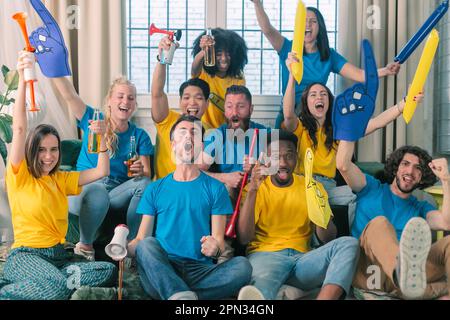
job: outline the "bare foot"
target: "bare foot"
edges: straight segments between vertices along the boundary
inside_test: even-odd
[[[443,296],[437,299],[438,300],[450,300],[450,295],[445,295],[447,296]]]

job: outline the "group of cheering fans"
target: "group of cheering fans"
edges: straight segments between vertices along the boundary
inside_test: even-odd
[[[117,268],[113,263],[96,261],[93,245],[98,230],[105,219],[115,212],[126,212],[126,223],[129,228],[128,256],[136,261],[142,287],[152,299],[165,300],[226,299],[276,299],[287,285],[306,291],[320,289],[316,299],[343,299],[350,293],[352,288],[373,289],[368,282],[371,266],[380,268],[380,287],[375,289],[403,298],[412,299],[449,298],[450,238],[446,237],[432,244],[430,230],[450,230],[450,177],[446,159],[433,159],[420,147],[404,146],[394,151],[386,161],[385,172],[388,183],[384,183],[362,172],[352,161],[355,141],[334,141],[332,119],[334,96],[325,84],[331,72],[357,82],[365,82],[365,73],[330,48],[324,18],[317,9],[308,7],[303,59],[304,75],[300,85],[295,82],[290,66],[300,60],[291,49],[293,43],[272,26],[260,0],[252,0],[262,32],[278,53],[282,71],[283,104],[275,128],[268,128],[251,120],[253,110],[252,97],[245,85],[244,68],[248,60],[246,42],[235,32],[218,28],[212,30],[213,39],[203,33],[194,41],[192,78],[180,85],[179,113],[171,109],[165,91],[167,66],[160,63],[155,66],[151,86],[151,115],[157,132],[155,147],[146,132],[129,121],[137,107],[135,86],[124,77],[115,78],[106,96],[102,120],[93,121],[94,108],[85,104],[64,72],[50,79],[77,119],[78,127],[83,131],[82,146],[75,172],[60,171],[61,143],[58,133],[51,125],[41,124],[27,133],[24,70],[31,67],[35,56],[44,74],[49,64],[61,65],[57,58],[41,63],[50,52],[41,49],[46,43],[36,44],[36,53],[20,52],[17,65],[20,81],[13,117],[13,139],[6,171],[6,183],[14,230],[14,243],[5,264],[3,277],[0,281],[0,299],[68,299],[75,289],[66,286],[70,267],[75,265],[81,269],[81,286],[114,287],[117,277]],[[308,147],[314,151],[313,175],[326,199],[331,205],[347,205],[352,211],[351,236],[336,238],[338,230],[331,219],[326,229],[315,225],[308,218],[303,160]],[[226,139],[229,131],[253,129],[267,133],[278,129],[277,139],[269,139],[265,150],[259,142],[253,155],[247,142]],[[441,211],[413,196],[412,192],[435,184],[440,179],[445,199]],[[239,190],[246,172],[250,177],[243,193],[236,229],[237,241],[233,244],[224,237],[227,218],[233,211]],[[402,114],[406,102],[402,100],[368,122],[366,135],[384,127]],[[72,252],[87,261],[72,261],[73,255],[65,244],[69,212],[79,216],[80,239]],[[128,175],[126,162],[131,136],[135,139],[138,158],[130,167],[132,175]],[[98,153],[89,153],[88,146],[88,130],[102,136]],[[378,77],[396,75],[401,69],[397,62],[378,69]],[[204,66],[205,48],[215,46],[215,66]],[[278,170],[267,175],[268,162],[256,160],[263,151]],[[222,148],[208,154],[208,145],[217,139],[223,141]],[[167,36],[159,42],[159,54],[173,44]],[[45,23],[51,16],[44,6],[38,13]],[[335,177],[338,169],[347,185],[337,186]],[[245,255],[234,255],[236,244],[245,247]],[[244,158],[226,157],[230,155],[246,154]],[[424,98],[421,92],[414,98],[419,102]]]

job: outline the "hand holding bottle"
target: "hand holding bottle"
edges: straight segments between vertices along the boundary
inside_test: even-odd
[[[106,132],[106,126],[105,122],[102,118],[100,111],[97,108],[94,112],[93,118],[89,121],[88,146],[88,153],[100,153],[100,148],[101,138]]]
[[[212,67],[216,65],[215,58],[215,46],[214,48],[215,43],[214,38],[212,34],[212,31],[209,27],[206,32],[206,35],[201,38],[201,41],[200,46],[204,51],[205,52],[204,59],[204,65],[208,67]],[[202,43],[203,41],[203,45],[202,47]]]

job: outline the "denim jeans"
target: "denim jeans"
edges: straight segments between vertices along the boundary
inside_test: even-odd
[[[92,244],[95,239],[96,233],[107,215],[109,209],[116,211],[126,212],[127,221],[126,222],[130,231],[128,239],[132,239],[136,236],[141,220],[141,215],[136,214],[137,207],[146,187],[151,181],[149,178],[145,177],[136,178],[128,180],[122,183],[114,178],[106,177],[102,179],[84,186],[80,196],[69,196],[69,212],[75,215],[79,216],[80,228],[80,242],[87,244]]]
[[[292,249],[287,249],[276,252],[256,252],[249,255],[248,257],[253,269],[252,279],[251,283],[259,289],[267,300],[271,300],[275,299],[279,290],[284,283],[298,288],[302,290],[307,291],[320,288],[326,285],[336,285],[340,287],[348,294],[353,278],[357,264],[359,255],[359,244],[357,240],[351,237],[341,237],[319,248],[306,253],[302,253]]]
[[[136,249],[136,256],[141,283],[147,294],[154,299],[161,300],[166,300],[177,293],[189,291],[194,291],[200,300],[210,300],[228,298],[236,295],[241,288],[250,282],[252,272],[252,268],[248,260],[244,257],[235,257],[227,261],[220,264],[207,264],[193,260],[177,259],[168,256],[167,252],[162,248],[158,240],[153,237],[149,237],[139,242]]]

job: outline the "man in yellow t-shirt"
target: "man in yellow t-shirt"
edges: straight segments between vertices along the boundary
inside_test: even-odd
[[[170,137],[170,131],[173,125],[181,115],[181,114],[173,110],[169,109],[168,99],[164,89],[166,77],[166,65],[158,63],[155,68],[153,75],[151,92],[152,102],[151,114],[157,130],[155,159],[154,163],[155,177],[156,180],[160,179],[175,171],[176,166],[172,156]],[[206,82],[200,79],[190,79],[182,84],[179,91],[180,97],[179,106],[183,115],[190,115],[194,116],[200,120],[202,117],[208,105],[208,99],[210,91],[209,86]],[[159,50],[168,50],[171,42],[166,36],[160,41]],[[206,124],[202,124],[206,130],[209,128]]]
[[[241,290],[241,298],[250,297],[264,299],[275,299],[279,290],[283,284],[288,284],[303,290],[322,288],[317,299],[338,299],[349,292],[356,266],[359,250],[358,241],[350,237],[344,237],[334,240],[336,236],[336,228],[331,220],[327,230],[314,226],[308,217],[304,177],[294,174],[297,161],[297,150],[298,138],[293,134],[281,129],[278,141],[272,141],[268,148],[271,159],[271,170],[277,170],[275,174],[264,176],[268,169],[257,162],[252,171],[252,176],[239,217],[237,231],[239,242],[247,247],[248,258],[253,268],[251,286],[245,287]],[[314,231],[319,240],[327,244],[311,251],[309,244]],[[322,193],[326,195],[324,188],[318,183]]]
[[[194,57],[191,69],[191,74],[193,78],[199,78],[206,81],[210,87],[209,105],[202,119],[202,121],[208,124],[211,128],[218,128],[227,122],[224,113],[225,95],[228,88],[234,85],[245,86],[246,82],[243,72],[245,66],[248,60],[247,53],[248,49],[245,40],[235,31],[216,28],[211,30],[212,36],[207,35],[203,32],[194,42],[192,53]],[[210,55],[214,54],[213,58],[216,62],[211,66],[206,66],[204,62],[205,58],[205,52],[209,49]]]

